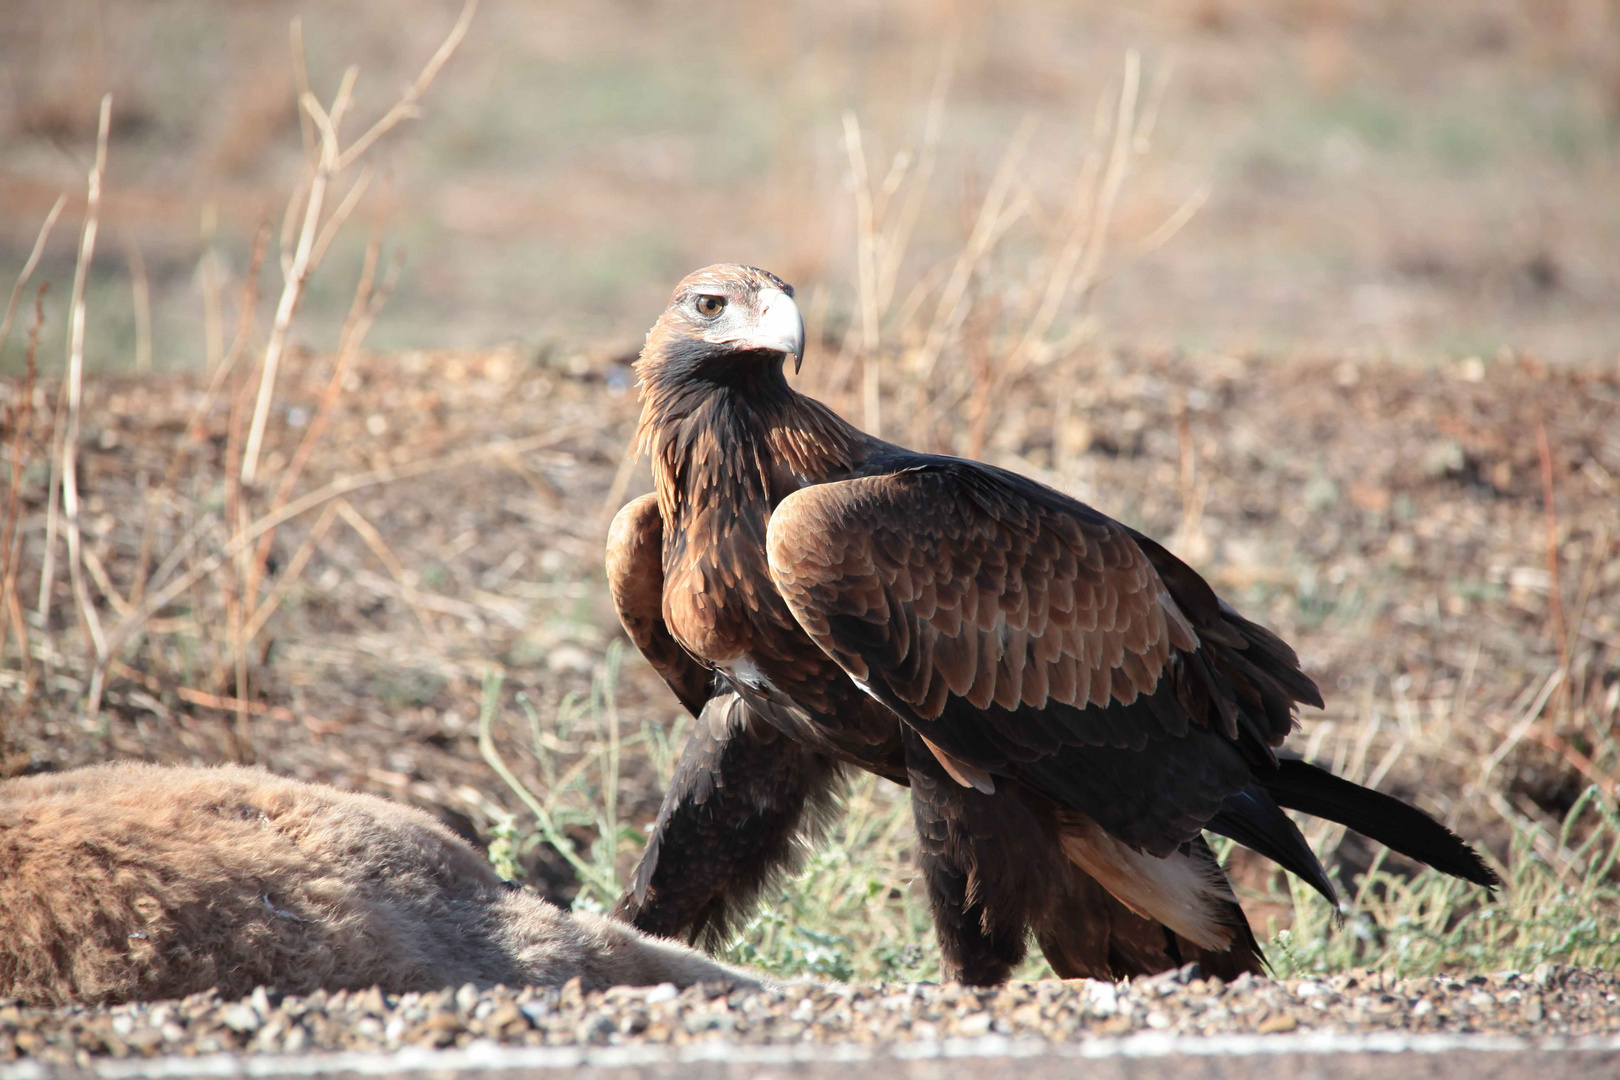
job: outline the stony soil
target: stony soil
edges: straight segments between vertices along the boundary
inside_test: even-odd
[[[1055,482],[1168,538],[1237,602],[1294,641],[1331,701],[1298,741],[1326,760],[1392,761],[1382,786],[1425,805],[1501,854],[1501,806],[1552,829],[1571,798],[1620,759],[1612,734],[1620,705],[1620,438],[1620,380],[1511,363],[1448,378],[1377,365],[1212,363],[1140,356],[1107,358],[1065,411],[1040,404],[1039,386],[1015,386],[986,456]],[[502,353],[365,358],[341,401],[306,483],[547,433],[546,447],[487,464],[356,493],[351,505],[406,569],[397,579],[355,527],[334,523],[253,659],[254,716],[243,741],[254,759],[276,771],[414,801],[484,842],[493,822],[519,807],[479,757],[474,734],[480,675],[493,657],[548,716],[565,693],[587,689],[614,631],[599,581],[602,525],[619,500],[644,488],[645,476],[620,464],[636,411],[626,369],[613,358]],[[1092,1034],[1384,1029],[1535,1034],[1620,1032],[1614,975],[1545,968],[1530,976],[1385,982],[1376,975],[1298,983],[1019,984],[994,993],[930,986],[795,989],[772,993],[459,991],[387,1000],[376,993],[51,1010],[0,1007],[0,1057],[82,1064],[89,1057],[450,1046],[488,1039],[511,1044],[875,1041],[985,1036],[1070,1040]],[[215,582],[163,620],[111,678],[101,720],[87,724],[78,707],[87,663],[62,574],[47,631],[34,630],[27,671],[9,654],[0,681],[6,723],[3,773],[64,768],[114,756],[210,763],[232,757],[232,715],[207,702],[232,684],[207,678]],[[87,542],[122,595],[132,595],[150,491],[181,444],[191,478],[156,503],[157,552],[210,516],[226,438],[218,409],[184,437],[197,386],[179,380],[95,382],[84,442]],[[629,664],[619,691],[620,714],[631,730],[651,729],[679,711],[645,665]],[[24,597],[36,595],[46,470],[35,455],[22,483]],[[1563,664],[1551,612],[1539,431],[1545,430],[1557,509],[1554,525],[1569,656]],[[639,825],[654,813],[662,779],[639,750],[624,755],[624,813]],[[301,356],[289,374],[286,416],[311,409],[329,361]],[[520,723],[498,724],[496,741],[531,783],[540,776]],[[1569,672],[1561,708],[1530,729],[1533,702],[1560,666]],[[574,883],[539,850],[529,880],[565,903]],[[288,566],[310,524],[277,538],[278,565]],[[279,452],[291,452],[297,430],[277,428]]]
[[[385,995],[375,990],[285,998],[261,990],[242,1002],[223,1001],[210,992],[174,1002],[53,1010],[0,1005],[0,1060],[34,1059],[61,1065],[88,1065],[93,1059],[237,1053],[284,1053],[466,1046],[476,1041],[517,1046],[681,1045],[703,1041],[754,1046],[842,1042],[865,1044],[1002,1036],[1059,1043],[1144,1032],[1184,1035],[1269,1034],[1312,1030],[1576,1036],[1620,1033],[1620,975],[1544,965],[1531,972],[1395,981],[1365,971],[1321,979],[1280,982],[1248,977],[1229,983],[1199,977],[1194,966],[1148,980],[1115,984],[1081,980],[1013,983],[995,990],[924,984],[865,985],[803,984],[763,991],[704,986],[678,991],[671,985],[581,993],[576,982],[558,990],[461,987],[428,994]]]

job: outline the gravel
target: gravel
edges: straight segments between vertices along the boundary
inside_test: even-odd
[[[243,1001],[225,1001],[208,992],[177,1001],[113,1006],[40,1009],[0,1003],[0,1061],[34,1059],[47,1064],[84,1067],[98,1058],[372,1051],[481,1045],[593,1047],[714,1043],[787,1046],[811,1043],[883,1044],[992,1037],[1056,1043],[1147,1033],[1181,1036],[1295,1033],[1313,1031],[1585,1036],[1620,1033],[1620,975],[1544,964],[1532,972],[1398,980],[1367,972],[1283,982],[1246,976],[1230,983],[1201,978],[1194,967],[1135,982],[1020,982],[992,990],[929,984],[798,984],[775,990],[736,990],[725,986],[626,988],[582,994],[576,982],[559,990],[464,987],[427,994],[385,995],[376,990],[282,998],[261,988]]]

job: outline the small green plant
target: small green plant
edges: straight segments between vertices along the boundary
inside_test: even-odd
[[[579,910],[606,911],[620,894],[620,862],[638,856],[646,837],[621,816],[619,803],[620,765],[625,749],[639,745],[661,777],[670,771],[678,738],[684,737],[684,722],[671,731],[654,723],[627,734],[622,731],[615,695],[623,648],[617,641],[610,643],[587,695],[567,694],[548,723],[528,696],[519,692],[514,698],[524,717],[530,744],[540,772],[542,797],[516,775],[494,744],[493,725],[501,710],[502,675],[494,671],[485,676],[480,709],[479,746],[482,756],[531,813],[534,827],[526,829],[514,819],[496,824],[489,854],[499,873],[515,881],[524,876],[520,860],[542,843],[550,845],[571,865],[581,885],[573,904]]]
[[[852,783],[842,816],[810,853],[803,871],[766,896],[765,904],[741,930],[725,954],[728,959],[785,977],[817,977],[870,982],[939,979],[940,971],[926,895],[916,876],[911,852],[914,835],[907,791],[865,774]]]
[[[1301,882],[1289,876],[1286,888],[1294,910],[1293,929],[1274,932],[1267,953],[1275,974],[1286,977],[1362,968],[1378,969],[1406,977],[1453,971],[1527,970],[1545,961],[1610,968],[1620,962],[1620,882],[1613,876],[1620,853],[1620,814],[1595,786],[1587,789],[1567,813],[1551,859],[1544,855],[1534,826],[1517,822],[1508,864],[1500,869],[1505,885],[1494,898],[1485,898],[1476,887],[1428,869],[1409,877],[1386,870],[1381,850],[1344,908],[1342,925],[1333,927],[1334,913]]]

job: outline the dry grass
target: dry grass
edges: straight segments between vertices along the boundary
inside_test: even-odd
[[[1194,220],[1205,194],[1191,184],[1154,215],[1120,213],[1121,204],[1158,164],[1153,142],[1170,75],[1130,54],[1074,139],[1084,148],[1070,191],[1053,204],[1031,182],[1042,150],[1026,126],[1013,131],[949,251],[916,246],[919,219],[934,198],[954,67],[939,72],[914,145],[880,162],[858,115],[841,126],[857,228],[853,295],[812,301],[807,389],[887,436],[920,448],[980,456],[1062,487],[1174,544],[1237,604],[1293,640],[1331,700],[1326,715],[1307,717],[1298,745],[1344,774],[1398,792],[1488,845],[1511,884],[1496,904],[1382,857],[1321,823],[1307,833],[1352,898],[1339,930],[1321,905],[1239,850],[1231,863],[1280,971],[1376,965],[1406,972],[1619,960],[1615,856],[1620,704],[1620,376],[1551,370],[1515,354],[1424,370],[1341,356],[1291,358],[1126,350],[1102,343],[1098,287]],[[365,216],[364,172],[330,210],[325,189],[372,146],[371,134],[343,147],[339,130],[357,82],[347,75],[328,108],[301,88],[307,166],[280,219],[281,292],[266,334],[258,329],[258,271],[275,246],[267,224],[239,287],[231,342],[220,276],[207,274],[206,371],[165,377],[88,376],[81,359],[96,211],[86,215],[64,378],[35,381],[35,315],[26,374],[5,387],[6,516],[3,529],[0,767],[8,774],[116,756],[247,761],[420,802],[486,842],[501,867],[583,907],[610,903],[652,817],[686,720],[643,663],[621,655],[599,575],[606,518],[647,479],[622,457],[635,412],[624,354],[568,349],[373,356],[363,348],[398,266],[370,239],[335,348],[319,355],[292,347],[300,302],[336,238]],[[731,956],[778,971],[855,978],[927,977],[938,973],[924,903],[909,866],[910,823],[903,792],[863,777],[831,839],[740,935]],[[382,134],[415,103],[466,27],[458,22],[418,81],[370,130]],[[38,261],[30,258],[14,288],[8,326]]]
[[[188,627],[216,646],[203,692],[236,711],[233,757],[250,761],[249,718],[255,709],[248,671],[255,639],[302,571],[304,556],[267,591],[268,562],[279,526],[327,503],[374,545],[383,541],[341,496],[364,486],[455,464],[437,461],[384,470],[291,500],[338,400],[346,372],[388,295],[393,279],[376,280],[380,246],[375,237],[368,246],[326,394],[297,447],[272,476],[259,476],[259,460],[287,337],[304,288],[365,193],[369,175],[363,172],[334,210],[324,210],[325,188],[414,110],[422,94],[461,41],[477,5],[469,0],[448,36],[401,98],[345,149],[340,144],[341,125],[350,105],[359,68],[349,68],[330,108],[323,108],[305,84],[299,88],[309,162],[303,181],[286,204],[281,240],[282,293],[257,372],[237,370],[254,337],[254,313],[266,236],[262,226],[242,294],[236,340],[210,373],[209,384],[153,497],[146,500],[139,560],[129,596],[115,586],[98,556],[83,546],[80,506],[80,440],[83,423],[86,284],[95,254],[113,96],[102,97],[81,242],[69,307],[70,327],[66,368],[46,491],[46,528],[34,621],[46,634],[46,653],[56,651],[49,639],[60,526],[77,625],[91,646],[93,660],[82,710],[87,720],[96,724],[108,675],[131,640],[151,634],[156,613],[198,585],[218,590],[217,625]],[[197,424],[219,397],[230,402],[222,513],[201,513],[178,547],[152,572],[149,564],[158,509],[197,477],[186,474],[187,454],[199,435]],[[219,548],[182,572],[180,560],[210,532],[223,536]],[[16,301],[38,261],[32,256],[19,275],[1,331],[8,330]],[[41,229],[36,251],[42,248],[64,204],[59,198]],[[13,439],[15,477],[26,471],[23,440]],[[311,550],[331,523],[323,516],[304,541]],[[137,297],[144,289],[144,270],[138,257],[130,262]],[[293,23],[294,65],[302,72],[302,36]],[[246,407],[255,373],[258,387],[244,434]],[[23,653],[25,686],[33,685],[26,646]],[[216,693],[228,683],[231,697]],[[2,602],[15,605],[10,590]]]

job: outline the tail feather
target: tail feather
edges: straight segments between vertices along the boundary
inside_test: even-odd
[[[1270,792],[1277,804],[1341,824],[1404,855],[1450,875],[1490,888],[1500,887],[1500,877],[1486,865],[1475,850],[1429,815],[1391,796],[1342,779],[1321,768],[1300,759],[1283,758],[1275,772],[1260,776],[1257,782]]]
[[[1338,900],[1331,880],[1296,825],[1281,809],[1271,793],[1257,783],[1226,799],[1221,810],[1206,826],[1209,830],[1228,837],[1270,859],[1305,880],[1337,908]]]

